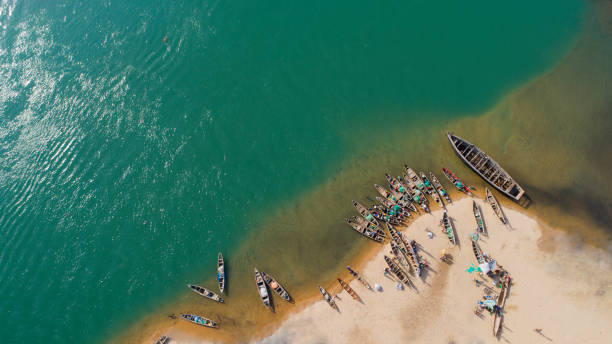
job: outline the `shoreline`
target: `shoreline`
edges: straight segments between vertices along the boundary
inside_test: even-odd
[[[262,339],[261,343],[289,342],[298,343],[318,342],[351,343],[356,337],[362,342],[375,342],[381,335],[393,333],[386,342],[411,342],[418,343],[452,341],[464,342],[468,341],[497,342],[491,332],[493,320],[486,312],[478,319],[473,313],[474,302],[482,295],[482,287],[476,287],[466,269],[472,264],[477,265],[467,235],[472,232],[475,221],[471,213],[472,199],[466,196],[447,208],[453,222],[461,246],[448,249],[450,243],[439,231],[436,224],[441,217],[442,210],[434,210],[431,215],[422,215],[401,230],[408,238],[416,240],[423,249],[419,252],[434,270],[422,280],[410,275],[417,290],[394,291],[394,283],[384,277],[381,271],[385,264],[382,256],[390,253],[388,243],[378,250],[376,256],[360,269],[369,282],[382,284],[383,292],[370,292],[351,280],[350,285],[366,303],[358,304],[343,290],[338,293],[340,300],[336,300],[341,313],[333,312],[324,301],[320,300],[288,317],[274,333]],[[535,219],[513,209],[504,209],[514,229],[510,230],[501,225],[488,205],[481,199],[475,199],[481,208],[490,235],[481,239],[481,247],[508,270],[514,281],[505,306],[502,338],[511,342],[533,342],[541,335],[552,339],[575,340],[585,343],[601,343],[609,334],[605,324],[612,320],[612,298],[604,289],[612,282],[603,275],[603,280],[596,281],[600,287],[590,296],[587,288],[597,277],[580,276],[589,281],[573,280],[584,272],[562,276],[557,274],[577,267],[571,265],[573,259],[565,255],[570,245],[569,237],[562,232],[544,227]],[[604,251],[589,250],[573,252],[584,270],[610,272],[612,266],[609,257]],[[455,257],[452,266],[442,262],[436,257],[440,249],[445,249]],[[545,248],[541,247],[547,236],[555,236],[556,243]],[[428,239],[424,230],[427,226],[435,235],[433,239]],[[532,328],[543,328],[542,334],[535,333]],[[551,258],[555,258],[556,262],[546,262]],[[593,257],[597,263],[589,263]],[[573,312],[564,312],[569,307]],[[366,326],[362,319],[368,319]]]

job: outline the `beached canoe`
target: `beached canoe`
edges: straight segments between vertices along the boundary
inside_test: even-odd
[[[387,256],[385,254],[384,256],[385,262],[386,262],[391,272],[403,283],[407,286],[410,286],[411,283],[407,275],[403,269],[393,260]]]
[[[186,285],[193,291],[198,294],[206,298],[222,303],[224,303],[224,300],[217,294],[203,287],[195,285],[190,284]]]
[[[211,328],[218,328],[218,327],[217,323],[210,319],[201,316],[190,314],[180,314],[180,317],[186,320],[195,324]]]
[[[424,183],[421,179],[416,173],[414,173],[416,172],[406,165],[404,165],[405,171],[408,178],[407,178],[412,188],[418,190],[422,193],[426,192],[425,184]]]
[[[319,290],[322,295],[324,299],[330,306],[331,307],[336,310],[339,311],[338,307],[330,295],[322,286],[318,285]]]
[[[454,245],[456,245],[456,239],[453,226],[452,225],[446,211],[444,211],[442,222],[443,231],[447,236],[450,242]]]
[[[362,301],[361,299],[355,291],[345,282],[342,279],[338,278],[337,279],[338,281],[344,290],[346,290],[349,295],[357,301],[362,303]]]
[[[403,253],[395,239],[390,241],[391,251],[403,267],[410,268],[410,264],[405,254]]]
[[[472,194],[468,186],[465,185],[454,173],[449,170],[445,168],[442,168],[443,173],[452,184],[459,190],[465,193],[470,196],[472,196]]]
[[[217,275],[219,288],[221,293],[224,291],[225,285],[225,280],[224,261],[221,252],[219,252],[218,255],[218,260]]]
[[[425,174],[424,172],[420,172],[419,174],[425,186],[427,192],[441,208],[444,208],[444,205],[442,199],[438,193],[434,185],[433,184]]]
[[[515,201],[519,201],[525,193],[524,189],[496,162],[476,146],[450,132],[446,134],[453,149],[460,158],[466,164],[488,183],[507,196]]]
[[[255,268],[254,269],[254,277],[255,281],[258,291],[259,296],[261,299],[265,307],[273,311],[273,310],[268,290],[264,280],[263,279],[260,272]]]
[[[396,204],[402,207],[403,208],[409,208],[410,206],[410,201],[405,198],[404,195],[393,190],[391,192],[386,189],[378,184],[374,184],[374,185],[376,189],[380,194],[391,202]],[[407,212],[406,211],[407,217],[411,215]]]
[[[435,175],[431,172],[429,172],[430,177],[433,184],[439,195],[444,198],[447,202],[447,203],[452,204],[452,201],[450,197],[440,182]]]
[[[483,254],[482,250],[476,241],[472,240],[472,245],[473,251],[478,263],[481,264],[485,263],[484,255]]]
[[[413,203],[412,205],[412,193],[409,187],[405,185],[396,178],[391,177],[388,173],[385,173],[386,178],[394,196],[402,200],[402,205],[408,210],[412,211],[416,213],[417,209]]]
[[[381,233],[376,229],[372,229],[368,226],[363,226],[357,222],[355,217],[352,219],[346,218],[345,221],[356,231],[366,237],[377,242],[382,243],[384,239],[383,233]]]
[[[170,337],[166,335],[164,335],[155,341],[155,344],[168,344],[170,340]]]
[[[422,272],[421,267],[421,262],[420,258],[417,253],[416,246],[416,241],[414,240],[410,240],[407,245],[409,258],[413,268],[418,276],[421,276]]]
[[[473,213],[476,221],[477,227],[477,232],[487,235],[482,216],[480,209],[476,203],[477,202],[473,201]]]
[[[289,294],[283,286],[275,279],[270,275],[262,271],[260,273],[265,283],[283,299],[288,302],[292,302],[291,296]]]
[[[381,205],[381,206],[374,205],[372,209],[370,209],[371,214],[378,220],[386,223],[390,223],[395,225],[399,225],[402,220],[403,222],[403,220],[400,216],[390,215],[385,207]]]
[[[419,189],[414,182],[410,182],[409,184],[410,186],[409,191],[411,199],[411,201],[420,207],[423,211],[428,212],[429,212],[428,201],[425,195],[425,193],[420,190]],[[404,179],[410,181],[410,177],[406,174],[404,174]]]
[[[401,206],[394,203],[390,200],[389,199],[378,196],[376,198],[377,201],[388,209],[389,209],[389,214],[393,215],[394,214],[396,214],[402,218],[404,218],[410,216],[410,214],[402,207]],[[391,214],[392,211],[393,214]]]
[[[352,276],[356,279],[366,288],[370,290],[372,290],[372,288],[368,282],[366,281],[364,277],[354,270],[349,266],[346,266],[347,269]]]
[[[354,200],[352,200],[352,202],[354,206],[361,216],[368,221],[373,223],[374,225],[378,226],[380,225],[376,218],[374,217],[368,209],[359,203]]]
[[[486,198],[488,203],[489,203],[493,210],[496,215],[504,225],[508,223],[503,212],[498,202],[494,196],[488,188],[486,188]]]

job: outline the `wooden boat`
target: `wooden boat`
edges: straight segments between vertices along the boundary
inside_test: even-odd
[[[190,284],[186,285],[193,291],[198,294],[202,296],[217,302],[224,303],[224,301],[220,296],[213,292],[207,289],[200,286]]]
[[[384,236],[379,233],[378,230],[373,230],[367,226],[363,226],[358,223],[353,219],[346,218],[345,221],[356,231],[366,237],[377,242],[382,243],[384,240]]]
[[[426,191],[424,183],[418,175],[411,168],[406,165],[404,165],[405,171],[412,188],[418,190],[422,193],[425,193]]]
[[[413,270],[414,269],[417,276],[421,276],[422,273],[421,268],[421,263],[420,258],[418,255],[415,247],[416,243],[413,239],[408,244],[407,246],[408,250],[408,254],[410,258],[410,262],[412,263]]]
[[[386,189],[378,184],[374,184],[374,185],[376,189],[380,194],[391,202],[396,204],[402,207],[403,208],[409,208],[410,206],[410,201],[405,199],[403,195],[404,194],[400,194],[395,191],[390,192]],[[407,212],[406,211],[407,217],[411,215]]]
[[[377,226],[380,225],[376,218],[374,217],[368,209],[359,203],[353,200],[353,204],[356,209],[363,218]]]
[[[450,197],[440,182],[435,175],[431,172],[429,172],[430,177],[433,184],[439,195],[444,198],[447,202],[447,203],[452,204],[452,199],[451,201]]]
[[[429,212],[428,202],[426,197],[424,193],[422,192],[415,186],[416,184],[410,181],[409,185],[411,185],[408,192],[410,193],[412,202],[418,205],[423,211],[428,212]],[[404,176],[405,180],[409,180],[409,176],[405,174]]]
[[[330,295],[324,288],[319,285],[318,286],[319,290],[323,296],[323,297],[330,306],[331,307],[336,310],[339,311],[338,307],[337,306]]]
[[[372,288],[368,282],[357,272],[350,267],[351,266],[346,266],[347,269],[352,276],[356,279],[366,288],[370,290],[372,290]]]
[[[482,250],[476,241],[472,240],[472,245],[473,251],[478,263],[481,264],[485,263],[484,255],[483,254]]]
[[[469,188],[456,176],[449,170],[445,168],[442,168],[443,173],[452,184],[459,190],[467,194],[467,195],[472,196],[472,194]]]
[[[378,196],[377,195],[376,199],[378,202],[384,206],[389,209],[389,213],[392,215],[397,214],[402,218],[404,218],[410,216],[410,214],[402,207],[394,203],[388,199]]]
[[[502,325],[503,315],[501,314],[495,313],[494,317],[493,328],[493,333],[494,337],[498,337],[498,336],[500,333]]]
[[[291,296],[289,294],[283,286],[279,283],[270,275],[262,271],[260,273],[265,283],[273,290],[283,299],[288,302],[292,302]]]
[[[400,263],[402,265],[407,268],[410,268],[410,263],[409,263],[407,258],[401,250],[396,241],[392,240],[390,241],[391,251]]]
[[[258,291],[258,293],[265,307],[273,311],[273,310],[268,290],[261,274],[255,267],[254,270],[254,275],[255,281]]]
[[[166,335],[164,335],[155,341],[155,344],[168,344],[170,340],[170,337]]]
[[[465,140],[449,132],[447,136],[451,145],[456,153],[461,159],[465,163],[481,177],[490,184],[505,195],[518,202],[525,193],[524,189],[496,162],[476,146]]]
[[[407,186],[402,183],[397,179],[392,177],[387,173],[384,173],[390,186],[392,191],[395,191],[394,196],[399,198],[403,201],[403,205],[407,209],[416,213],[417,209],[412,202],[412,194]]]
[[[180,317],[186,320],[195,324],[207,327],[214,328],[218,328],[218,327],[217,323],[212,320],[209,319],[201,316],[190,314],[180,314]]]
[[[219,251],[218,256],[218,266],[217,271],[218,283],[221,294],[224,291],[225,283],[224,261],[221,253]]]
[[[509,276],[502,281],[502,286],[497,300],[497,304],[499,308],[498,312],[495,313],[493,328],[493,334],[496,338],[499,335],[502,327],[503,319],[503,309],[505,305],[505,301],[507,297],[508,287],[510,280]]]
[[[362,301],[361,299],[355,291],[345,282],[342,279],[338,278],[337,279],[342,288],[346,290],[349,295],[357,301],[362,303]]]
[[[401,283],[401,281],[390,271],[388,267],[387,267],[383,269],[384,275],[389,278],[393,281],[397,283]]]
[[[454,245],[456,245],[456,240],[454,230],[451,223],[446,211],[444,211],[444,213],[442,221],[443,231],[447,236],[450,242]]]
[[[488,202],[491,206],[493,210],[496,215],[504,225],[508,223],[503,212],[498,202],[494,196],[487,187],[486,189],[486,198]]]
[[[408,286],[410,286],[410,281],[408,277],[404,271],[397,263],[387,256],[385,254],[384,258],[391,272],[403,283]]]
[[[481,212],[478,206],[474,200],[473,203],[473,211],[477,226],[477,232],[487,235],[483,220]]]
[[[441,208],[444,208],[444,205],[442,199],[438,193],[434,185],[433,184],[425,174],[426,173],[420,172],[419,174],[425,186],[427,192]]]
[[[389,215],[384,206],[380,206],[380,207],[375,205],[372,209],[370,209],[371,214],[380,221],[382,221],[386,223],[390,223],[395,225],[399,225],[402,220],[401,217]]]

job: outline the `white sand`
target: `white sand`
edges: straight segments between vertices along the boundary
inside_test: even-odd
[[[438,260],[440,249],[452,247],[440,230],[441,209],[420,217],[403,230],[407,238],[416,240],[422,247],[420,253],[433,269],[422,279],[410,276],[417,289],[396,290],[392,281],[383,276],[384,254],[391,256],[388,244],[360,271],[371,284],[378,283],[384,287],[383,293],[365,290],[356,280],[349,284],[363,298],[364,304],[357,303],[336,284],[325,285],[333,293],[338,292],[340,313],[335,312],[322,300],[289,317],[275,333],[260,342],[267,344],[272,343],[531,343],[610,343],[612,328],[611,262],[608,253],[589,247],[571,248],[566,234],[552,230],[545,236],[554,238],[554,242],[541,243],[542,230],[536,221],[519,212],[504,209],[513,229],[504,227],[494,215],[490,207],[481,200],[476,200],[482,210],[490,237],[482,237],[480,244],[483,250],[503,265],[514,279],[504,311],[504,326],[499,340],[492,335],[492,317],[485,311],[481,319],[473,313],[475,302],[483,296],[483,287],[476,287],[466,269],[476,262],[468,236],[476,226],[472,211],[472,198],[465,198],[448,207],[448,212],[453,221],[461,245],[447,250],[454,258],[454,264],[449,265]],[[433,239],[427,238],[425,227],[436,234]],[[542,329],[541,335],[535,332],[536,327]]]

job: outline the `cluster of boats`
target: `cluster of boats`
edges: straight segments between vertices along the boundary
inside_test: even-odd
[[[291,297],[284,287],[273,277],[265,272],[261,272],[256,268],[254,268],[254,273],[255,283],[260,297],[265,307],[274,312],[274,308],[271,297],[268,287],[274,291],[277,294],[284,300],[288,302],[293,303],[293,301]]]

